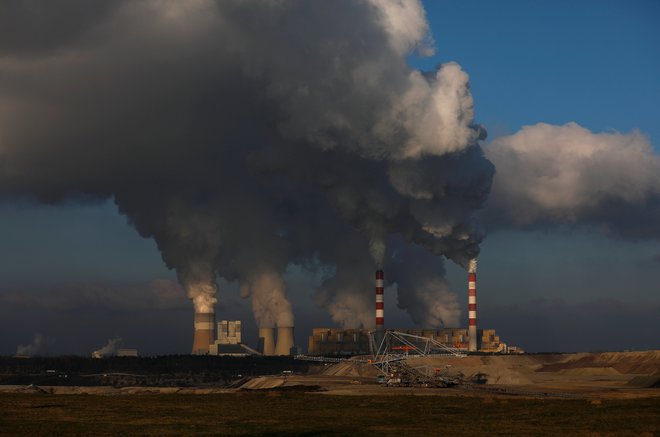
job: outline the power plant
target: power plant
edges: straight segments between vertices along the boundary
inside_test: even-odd
[[[256,350],[243,344],[241,336],[241,321],[231,321],[223,320],[217,323],[217,341],[214,334],[215,312],[195,313],[194,336],[192,353],[199,355],[243,355],[260,354],[266,356],[287,356],[296,354],[293,326],[278,326],[276,331],[275,327],[259,327],[258,332],[258,345]],[[348,355],[369,354],[380,347],[386,333],[384,321],[385,300],[384,295],[384,271],[380,269],[375,271],[375,327],[374,331],[359,329],[314,328],[308,340],[308,355]],[[472,258],[468,265],[468,328],[416,329],[396,329],[397,332],[430,339],[456,349],[468,352],[500,352],[519,351],[518,348],[507,346],[496,333],[494,329],[477,329],[476,281],[477,260]]]
[[[193,348],[192,355],[246,355],[261,354],[267,356],[291,355],[296,353],[294,334],[294,327],[278,327],[276,339],[274,328],[259,328],[259,344],[256,351],[242,342],[241,320],[229,321],[224,319],[217,323],[217,340],[214,334],[215,313],[208,313],[196,313],[195,316]]]
[[[494,329],[478,329],[476,311],[476,279],[477,263],[476,259],[471,259],[468,266],[468,328],[416,329],[395,329],[394,331],[437,341],[455,349],[470,352],[496,353],[521,352],[519,348],[508,345],[500,340]],[[374,332],[364,329],[313,328],[312,334],[308,339],[308,355],[337,355],[360,355],[373,354],[375,349],[379,348],[383,340],[385,332],[384,323],[384,274],[383,270],[376,270],[376,327]],[[375,344],[372,344],[372,337]]]
[[[308,355],[317,356],[336,356],[367,355],[372,354],[370,342],[371,331],[362,329],[313,328],[312,335],[308,337]],[[469,343],[470,337],[466,328],[444,328],[440,329],[393,329],[395,331],[434,340],[451,347],[463,351],[469,351]],[[477,336],[478,352],[489,353],[504,353],[520,350],[504,343],[494,329],[478,329]]]

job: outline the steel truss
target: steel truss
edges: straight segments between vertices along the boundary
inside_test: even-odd
[[[448,365],[441,369],[426,365],[413,366],[411,361],[418,358],[440,356],[466,357],[467,356],[458,349],[446,345],[434,339],[410,334],[398,331],[385,331],[377,346],[376,331],[369,331],[370,345],[373,355],[373,359],[340,358],[297,355],[295,359],[311,361],[336,363],[343,362],[350,362],[363,365],[367,364],[376,367],[381,374],[380,381],[387,385],[394,386],[406,386],[415,385],[435,387],[446,387],[458,384],[458,379],[446,376]]]
[[[446,376],[448,365],[441,369],[426,365],[420,366],[413,366],[411,361],[418,358],[438,356],[444,356],[465,357],[466,355],[457,349],[446,345],[432,338],[424,337],[397,331],[386,331],[371,362],[380,372],[383,376],[382,380],[386,385],[401,386],[420,385],[424,386],[445,387],[456,384],[458,380]],[[370,332],[371,337],[375,335]]]

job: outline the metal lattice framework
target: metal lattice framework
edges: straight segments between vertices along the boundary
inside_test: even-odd
[[[441,369],[429,365],[413,366],[410,362],[417,358],[440,356],[466,357],[466,355],[458,349],[446,345],[432,338],[419,336],[397,331],[386,331],[381,340],[377,342],[376,331],[369,332],[370,347],[374,359],[336,358],[299,355],[294,358],[311,361],[336,363],[343,362],[348,362],[371,365],[377,368],[381,374],[381,381],[388,385],[421,385],[437,387],[446,387],[457,383],[457,379],[446,376],[447,366]]]
[[[465,357],[466,355],[458,349],[453,347],[448,346],[432,338],[414,335],[398,331],[386,331],[374,355],[376,360],[380,360],[386,357],[403,356],[407,358],[419,356],[446,356]],[[370,333],[370,339],[374,338],[373,333]],[[393,351],[402,351],[402,353],[397,353]]]
[[[466,355],[457,349],[446,345],[432,338],[424,337],[397,331],[386,331],[374,355],[374,359],[371,363],[380,371],[384,378],[383,382],[389,385],[423,385],[439,387],[445,387],[456,383],[453,378],[446,377],[447,366],[440,370],[429,365],[413,366],[410,362],[417,358],[440,356],[466,357]]]

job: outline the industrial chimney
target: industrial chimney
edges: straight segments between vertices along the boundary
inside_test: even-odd
[[[267,356],[271,356],[275,354],[275,339],[274,328],[259,328],[259,338],[260,348],[262,353]]]
[[[275,355],[290,355],[290,351],[294,346],[294,327],[279,327],[278,325],[277,342],[275,349]]]
[[[384,335],[384,272],[381,270],[377,270],[375,274],[376,284],[376,348],[379,347]]]
[[[209,353],[209,347],[214,341],[215,322],[214,313],[195,313],[194,320],[194,334],[192,354],[199,355],[204,355]]]
[[[469,351],[474,352],[478,350],[477,326],[476,295],[476,282],[477,260],[473,259],[469,261],[468,274],[469,317]]]

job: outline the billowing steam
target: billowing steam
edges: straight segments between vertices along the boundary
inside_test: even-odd
[[[44,349],[46,345],[46,341],[43,335],[39,333],[36,333],[33,338],[32,343],[25,345],[20,345],[17,347],[16,356],[36,356],[43,353]]]
[[[122,338],[116,338],[112,339],[109,339],[105,346],[99,349],[92,352],[92,358],[102,358],[116,355],[118,348],[122,341]]]
[[[449,291],[448,283],[444,278],[444,268],[442,258],[433,255],[417,246],[402,244],[394,240],[391,245],[396,248],[387,267],[389,282],[396,282],[398,289],[398,306],[408,312],[415,323],[421,326],[436,327],[459,327],[461,311],[456,294]]]
[[[80,0],[65,14],[57,4],[47,1],[0,5],[0,56],[0,195],[28,194],[42,202],[112,198],[142,236],[155,239],[166,265],[174,270],[198,312],[212,310],[217,298],[217,276],[240,283],[243,297],[250,298],[259,326],[293,325],[293,316],[282,276],[290,262],[334,272],[319,291],[319,301],[346,325],[372,325],[373,303],[373,270],[387,264],[399,247],[423,247],[424,268],[402,260],[387,281],[399,283],[399,302],[419,324],[455,323],[458,310],[442,279],[442,254],[463,266],[478,253],[483,232],[472,217],[487,199],[494,170],[478,144],[486,132],[473,122],[473,102],[466,73],[454,62],[427,73],[411,69],[405,59],[415,51],[422,56],[434,50],[420,1],[376,0],[340,0],[329,2],[224,0],[116,2],[97,9]],[[19,23],[39,23],[39,17],[49,17],[48,26],[25,27]],[[337,248],[342,246],[355,249],[351,254]]]
[[[264,271],[258,275],[244,282],[241,286],[241,297],[252,297],[252,306],[255,317],[260,327],[273,327],[276,325],[280,327],[288,327],[293,326],[293,315],[290,304],[285,295],[286,285],[279,273]]]
[[[660,238],[660,156],[654,152],[648,138],[636,131],[626,134],[616,132],[594,133],[574,123],[558,126],[541,123],[524,128],[516,134],[497,138],[486,149],[487,156],[498,168],[489,205],[488,218],[494,226],[512,226],[527,227],[541,224],[556,223],[591,224],[598,226],[607,234],[636,238]]]

